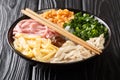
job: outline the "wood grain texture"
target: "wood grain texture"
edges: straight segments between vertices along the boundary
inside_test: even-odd
[[[39,5],[38,9],[41,10],[39,9],[52,8],[69,8],[82,9],[82,0],[39,0]]]
[[[91,76],[94,78],[92,79],[97,80],[119,80],[120,78],[120,76],[118,75],[120,72],[120,45],[119,41],[120,41],[120,15],[119,10],[120,12],[120,1],[116,0],[83,0],[83,10],[87,11],[96,15],[100,17],[108,24],[111,29],[112,33],[112,37],[110,45],[108,52],[103,55],[98,61],[96,65],[102,64],[99,66],[94,68],[94,70],[95,72],[92,71],[91,73],[96,75]],[[98,73],[100,74],[95,74]],[[95,77],[92,76],[97,76]]]
[[[38,10],[37,9],[38,6],[36,4],[38,3],[37,0],[0,0],[0,80],[30,80],[31,78],[31,73],[32,71],[30,70],[31,68],[29,64],[24,60],[22,59],[12,51],[12,49],[8,46],[7,41],[7,32],[12,23],[19,17],[23,15],[20,12],[20,10],[26,8],[24,7],[28,7],[34,10]]]
[[[119,28],[120,22],[120,15],[119,10],[120,12],[120,1],[116,0],[0,0],[0,80],[119,80],[120,78],[119,73],[120,75],[120,42],[119,44],[120,38],[120,26]],[[101,18],[108,23],[112,31],[112,39],[109,48],[110,49],[103,54],[94,58],[87,62],[78,64],[75,66],[76,67],[70,66],[65,69],[57,69],[51,68],[47,66],[47,67],[44,65],[40,65],[32,66],[26,61],[14,53],[7,43],[7,32],[10,26],[18,17],[22,16],[22,13],[21,15],[20,10],[26,8],[26,7],[30,8],[35,11],[46,8],[73,8],[87,11],[96,15]]]

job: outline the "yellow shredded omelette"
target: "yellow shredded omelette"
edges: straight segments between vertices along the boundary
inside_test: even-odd
[[[58,50],[58,48],[52,44],[51,45],[51,40],[49,39],[41,38],[40,36],[32,35],[25,34],[21,33],[17,33],[14,37],[15,38],[13,43],[15,48],[16,49],[26,56],[35,60],[45,62],[51,61],[50,60]]]

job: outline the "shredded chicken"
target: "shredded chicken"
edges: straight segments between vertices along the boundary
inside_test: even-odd
[[[61,63],[65,62],[63,63],[67,62],[71,62],[81,60],[86,59],[90,57],[95,55],[95,53],[94,53],[80,45],[76,45],[74,42],[70,41],[66,41],[62,46],[62,47],[59,48],[59,49],[55,55],[51,60],[50,62],[53,63]],[[104,36],[102,33],[99,37],[91,38],[90,39],[85,42],[87,42],[92,45],[96,47],[101,50],[104,49],[104,45],[105,39],[104,41]]]

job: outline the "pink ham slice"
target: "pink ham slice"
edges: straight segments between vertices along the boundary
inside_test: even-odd
[[[13,30],[13,34],[16,35],[14,34],[19,33],[32,34],[39,35],[44,38],[51,38],[55,36],[58,36],[58,33],[57,33],[46,26],[43,25],[32,19],[26,19],[21,21],[15,26],[15,28]]]

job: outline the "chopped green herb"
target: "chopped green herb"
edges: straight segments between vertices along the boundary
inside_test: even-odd
[[[96,19],[92,16],[86,13],[82,14],[81,12],[77,13],[76,13],[74,17],[74,19],[73,19],[69,22],[64,24],[64,28],[66,28],[66,26],[70,26],[69,30],[67,31],[71,31],[72,29],[72,32],[70,32],[77,36],[83,39],[84,40],[88,40],[90,38],[97,37],[101,34],[104,34],[105,38],[108,34],[108,29]]]

